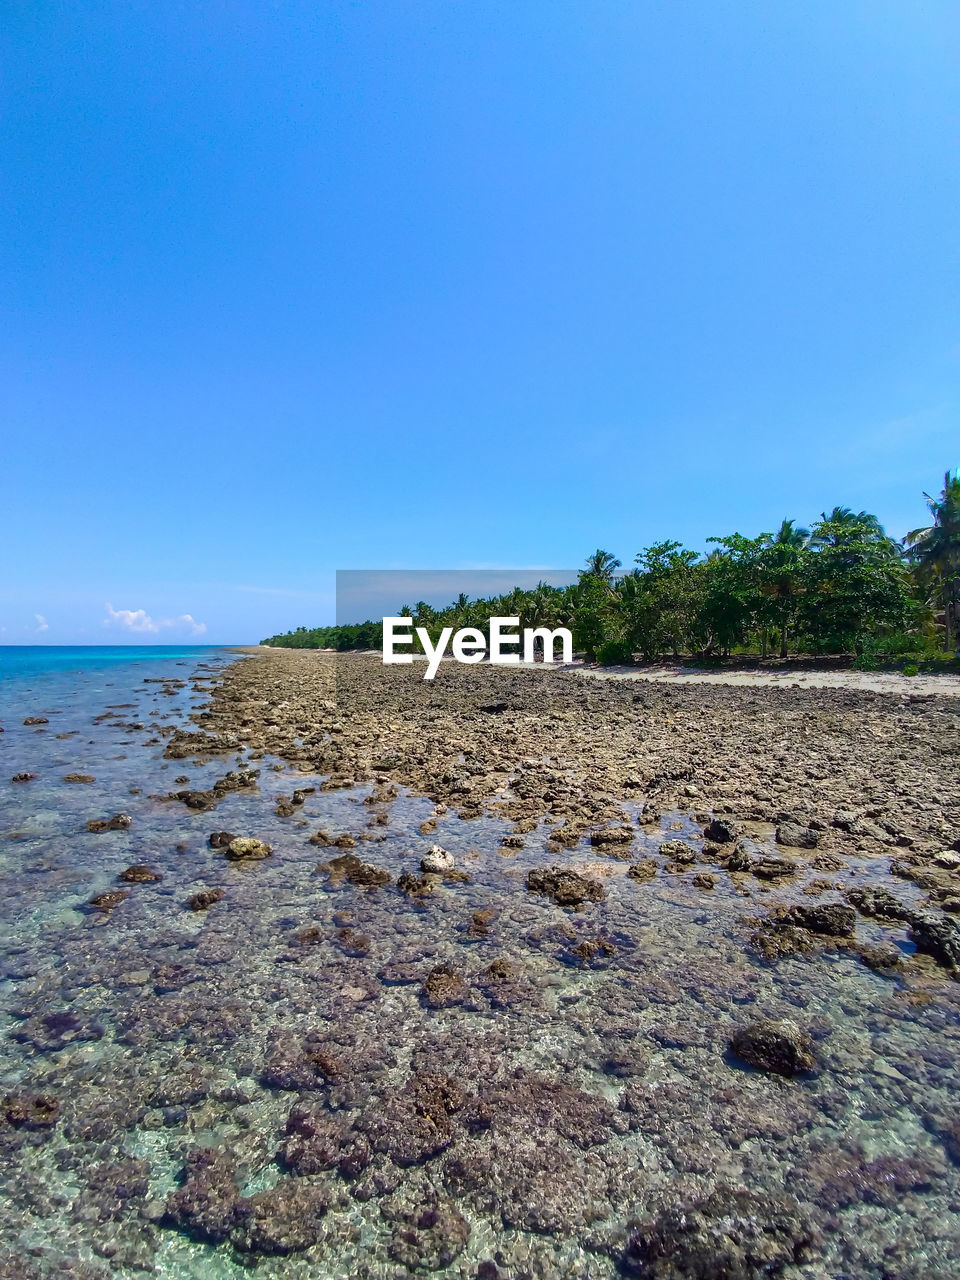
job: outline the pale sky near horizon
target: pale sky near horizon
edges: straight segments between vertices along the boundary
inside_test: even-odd
[[[8,7],[0,36],[0,254],[3,573],[0,586],[0,643],[247,642],[279,630],[334,621],[334,569],[574,567],[599,546],[629,562],[642,545],[670,536],[700,550],[709,535],[772,529],[787,515],[806,525],[835,503],[874,511],[896,537],[926,520],[922,495],[960,463],[960,20],[954,0],[688,0],[366,3],[203,4],[41,2]]]

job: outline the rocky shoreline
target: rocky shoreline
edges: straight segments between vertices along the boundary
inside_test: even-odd
[[[272,650],[184,681],[147,679],[129,706],[65,725],[46,770],[38,745],[54,738],[53,710],[15,735],[18,804],[36,788],[70,808],[70,839],[12,831],[7,849],[30,848],[0,999],[7,1032],[1,1123],[0,1225],[15,1248],[0,1258],[0,1277],[133,1277],[393,1280],[431,1272],[466,1280],[852,1276],[880,1280],[956,1276],[960,1245],[960,985],[957,969],[960,703],[948,697],[588,681],[573,673],[443,667],[432,684],[369,657]],[[130,782],[121,793],[96,781],[115,759]]]

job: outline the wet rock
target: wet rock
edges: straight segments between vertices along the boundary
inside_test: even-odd
[[[785,1267],[801,1263],[817,1239],[796,1198],[776,1193],[761,1195],[724,1186],[702,1200],[669,1207],[657,1217],[642,1224],[632,1235],[620,1263],[624,1274],[650,1280],[755,1280],[779,1274]]]
[[[125,883],[147,883],[160,882],[163,878],[162,874],[147,865],[141,864],[134,864],[119,873],[117,879]]]
[[[693,877],[693,883],[696,888],[703,890],[711,890],[715,888],[716,881],[713,874],[706,872],[701,872]]]
[[[862,914],[869,917],[884,919],[906,921],[913,919],[916,912],[883,887],[864,887],[847,890],[845,895],[848,902]]]
[[[238,838],[236,834],[230,832],[222,831],[213,833],[209,837],[209,844],[211,848],[218,849],[226,849],[234,840]]]
[[[319,1033],[309,1033],[301,1038],[288,1033],[281,1033],[274,1040],[260,1078],[265,1086],[286,1090],[303,1091],[321,1088],[344,1079],[350,1068],[349,1058],[340,1047]]]
[[[427,854],[421,859],[420,868],[422,872],[437,874],[442,874],[453,869],[455,860],[453,855],[439,845],[434,845],[429,850]]]
[[[410,1077],[402,1091],[392,1096],[388,1095],[366,1109],[357,1121],[357,1126],[366,1136],[373,1150],[388,1155],[393,1162],[402,1167],[420,1164],[431,1159],[448,1148],[456,1136],[457,1124],[454,1118],[464,1107],[465,1095],[455,1080],[439,1072],[421,1072]]]
[[[60,1104],[57,1098],[47,1092],[37,1094],[5,1094],[0,1101],[0,1122],[14,1128],[34,1131],[50,1129],[56,1124],[60,1114]]]
[[[104,1027],[94,1020],[84,1021],[73,1009],[33,1015],[11,1032],[12,1038],[21,1043],[27,1043],[40,1052],[57,1052],[73,1042],[100,1040],[104,1033]]]
[[[132,824],[132,818],[128,815],[120,813],[106,819],[96,819],[88,821],[87,826],[88,831],[96,833],[126,829],[130,828]]]
[[[27,772],[19,772],[11,777],[11,782],[16,783],[27,783],[36,779],[39,775]]]
[[[946,916],[917,915],[913,919],[909,929],[910,936],[919,951],[929,954],[954,977],[960,977],[960,924],[956,919]]]
[[[688,865],[696,862],[698,855],[697,849],[685,841],[679,840],[670,840],[660,844],[659,851],[662,856],[682,865]]]
[[[369,1148],[365,1141],[358,1139],[350,1123],[340,1116],[304,1103],[297,1103],[290,1112],[285,1127],[285,1137],[277,1156],[281,1163],[296,1174],[309,1175],[338,1168],[346,1158],[355,1177],[361,1170],[360,1147],[366,1148],[366,1160],[361,1163],[363,1168],[369,1161]]]
[[[410,1205],[399,1198],[381,1204],[381,1213],[395,1223],[389,1247],[390,1256],[408,1270],[436,1271],[448,1267],[465,1247],[470,1237],[470,1225],[452,1201],[438,1196],[434,1193],[423,1202]]]
[[[856,922],[856,912],[850,907],[840,904],[817,904],[809,906],[796,906],[788,910],[783,919],[786,923],[819,934],[837,937],[849,936],[853,934]]]
[[[339,888],[346,882],[362,887],[369,888],[383,887],[391,882],[392,876],[383,868],[364,862],[354,854],[346,853],[320,865],[317,870],[327,872],[330,888]]]
[[[651,859],[645,859],[630,865],[627,870],[627,875],[636,881],[643,882],[653,879],[657,873],[657,865],[655,861]]]
[[[82,1221],[95,1221],[101,1224],[125,1219],[138,1212],[149,1191],[150,1166],[147,1160],[132,1158],[105,1161],[83,1168],[82,1174],[86,1187],[73,1205],[73,1216]]]
[[[706,840],[721,844],[734,842],[739,836],[739,827],[732,819],[720,818],[715,818],[704,828],[704,836]]]
[[[239,1198],[235,1204],[229,1238],[232,1245],[240,1252],[262,1255],[285,1255],[305,1250],[322,1239],[324,1234],[323,1218],[332,1203],[332,1193],[328,1187],[303,1182],[299,1179],[286,1178],[272,1188],[249,1197]]]
[[[95,895],[88,900],[88,905],[102,911],[111,911],[131,895],[129,890],[110,890]]]
[[[749,869],[752,874],[761,879],[774,880],[796,874],[801,868],[802,864],[790,859],[774,856],[764,856],[749,863]]]
[[[628,846],[632,843],[635,833],[631,827],[623,826],[608,826],[590,835],[590,844],[609,852],[613,851],[617,857],[630,855],[626,852],[616,852],[620,846]]]
[[[221,900],[224,896],[224,891],[218,888],[207,890],[202,890],[191,896],[187,901],[187,905],[191,910],[196,912],[208,910],[213,905]]]
[[[468,936],[476,939],[488,937],[491,924],[497,919],[499,912],[497,908],[489,907],[473,912],[467,930]]]
[[[790,1171],[787,1181],[788,1186],[806,1199],[834,1212],[859,1204],[875,1205],[895,1210],[900,1208],[904,1194],[929,1191],[944,1171],[928,1159],[889,1154],[870,1160],[831,1148],[813,1153]]]
[[[903,953],[893,946],[860,945],[855,948],[855,953],[864,965],[876,972],[890,976],[903,967],[904,961]]]
[[[217,1243],[227,1239],[234,1225],[239,1195],[233,1166],[224,1152],[210,1148],[196,1148],[188,1154],[182,1175],[183,1186],[168,1197],[165,1207],[165,1221],[197,1239]]]
[[[549,1077],[517,1067],[508,1077],[495,1081],[481,1089],[467,1116],[467,1124],[474,1130],[492,1127],[496,1131],[510,1132],[517,1127],[528,1134],[550,1129],[584,1150],[605,1144],[614,1132],[614,1110],[601,1096],[587,1093]]]
[[[579,907],[585,902],[603,900],[606,896],[604,888],[600,881],[558,866],[530,870],[527,879],[527,890],[552,898],[559,906]]]
[[[423,984],[423,996],[428,1007],[435,1009],[445,1008],[464,1003],[470,993],[470,987],[453,968],[447,965],[439,965],[430,971]]]
[[[46,717],[40,716],[29,716],[24,719],[23,724],[26,726],[36,726],[48,724],[50,720]]]
[[[817,1068],[811,1036],[790,1019],[761,1019],[735,1031],[729,1042],[733,1053],[758,1070],[789,1076],[812,1072]]]
[[[235,837],[226,847],[225,856],[232,861],[261,860],[272,856],[272,846],[253,837]]]
[[[398,877],[397,884],[398,889],[408,897],[417,898],[428,896],[433,893],[433,882],[424,875],[419,875],[409,872],[405,872]]]
[[[789,847],[805,849],[815,849],[819,842],[819,832],[808,827],[804,827],[792,822],[784,822],[777,826],[775,835],[776,843]]]

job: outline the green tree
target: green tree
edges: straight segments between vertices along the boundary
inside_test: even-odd
[[[916,567],[919,584],[926,588],[944,611],[945,647],[950,651],[958,641],[958,622],[960,618],[960,472],[946,472],[942,493],[936,497],[924,494],[934,522],[929,526],[911,531],[905,538],[911,563]]]

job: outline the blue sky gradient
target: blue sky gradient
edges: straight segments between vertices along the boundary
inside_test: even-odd
[[[0,401],[4,429],[1,520],[8,554],[0,594],[2,643],[243,642],[298,625],[333,621],[335,568],[570,566],[601,545],[628,563],[643,544],[670,535],[698,548],[713,534],[760,531],[839,503],[874,510],[896,536],[924,521],[923,494],[959,463],[960,33],[954,0],[782,0],[440,2],[162,5],[64,2],[10,7],[3,20]]]

